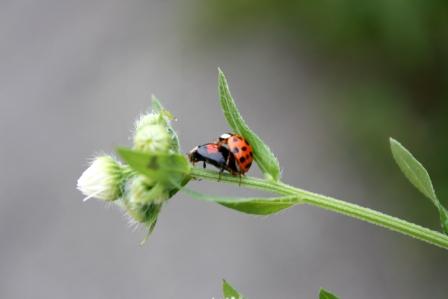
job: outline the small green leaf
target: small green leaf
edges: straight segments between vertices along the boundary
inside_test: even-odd
[[[435,205],[437,205],[438,201],[429,175],[427,171],[419,161],[403,146],[399,142],[392,138],[390,138],[390,143],[393,156],[396,162],[403,173],[414,186],[427,197],[432,200]]]
[[[297,204],[293,197],[276,197],[278,198],[264,199],[248,198],[237,201],[231,202],[217,202],[220,204],[228,208],[236,210],[244,213],[258,215],[269,215],[274,214],[291,207]]]
[[[152,154],[137,151],[125,148],[119,148],[117,151],[124,161],[135,171],[147,177],[151,180],[155,180],[160,182],[173,184],[182,185],[189,173],[191,166],[187,159],[184,155],[176,154],[166,154],[162,153]]]
[[[293,196],[288,196],[269,198],[234,198],[213,196],[204,194],[191,190],[187,188],[184,188],[183,191],[192,197],[201,200],[217,203],[228,208],[241,212],[254,215],[262,215],[264,216],[274,214],[298,204],[302,203],[297,197]]]
[[[243,136],[252,146],[254,154],[254,159],[266,177],[278,181],[280,178],[280,169],[279,162],[270,149],[261,139],[261,138],[250,129],[242,117],[231,95],[225,76],[219,68],[218,89],[221,106],[229,126],[237,133]]]
[[[321,288],[319,294],[319,299],[339,299],[338,297],[329,292],[324,289]]]
[[[442,228],[445,233],[448,234],[448,212],[439,201],[434,190],[432,182],[428,173],[424,167],[406,148],[393,138],[390,138],[390,144],[393,157],[401,170],[408,180],[424,195],[431,200],[439,212]]]
[[[225,280],[223,280],[223,284],[222,286],[224,299],[244,299],[244,297],[237,291]]]

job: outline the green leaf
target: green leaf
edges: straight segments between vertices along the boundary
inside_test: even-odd
[[[253,148],[254,159],[265,176],[270,179],[277,181],[280,179],[280,169],[279,162],[270,149],[261,139],[261,138],[250,129],[242,117],[231,95],[225,76],[222,71],[218,69],[219,73],[218,84],[218,90],[220,99],[220,103],[226,119],[230,128],[245,138]]]
[[[442,228],[445,233],[448,234],[448,212],[439,201],[434,190],[432,182],[428,173],[424,167],[406,148],[393,138],[390,138],[390,144],[393,157],[406,178],[424,195],[431,200],[439,212]]]
[[[236,210],[244,213],[258,215],[269,215],[274,214],[298,204],[294,202],[293,197],[276,197],[278,198],[266,199],[259,199],[253,198],[243,199],[239,201],[229,202],[217,202],[220,204],[228,208]]]
[[[298,204],[302,203],[297,197],[293,196],[288,196],[269,198],[254,198],[250,197],[246,198],[239,198],[221,197],[208,195],[204,194],[191,190],[187,188],[184,188],[183,191],[192,197],[201,200],[217,203],[228,208],[241,212],[254,215],[262,215],[264,216],[274,214]]]
[[[117,151],[124,161],[135,171],[147,177],[148,179],[170,184],[176,187],[184,184],[185,180],[189,173],[191,168],[190,164],[184,155],[176,154],[166,154],[162,153],[152,154],[147,153],[125,148],[119,148]]]
[[[438,201],[429,175],[427,171],[421,163],[403,146],[399,142],[392,138],[390,138],[390,143],[393,156],[396,162],[403,173],[414,186],[427,197],[432,200],[435,205],[437,205]]]
[[[321,288],[319,294],[319,299],[339,299],[338,297],[331,293],[327,291],[326,290]]]
[[[222,286],[224,299],[244,299],[244,297],[237,291],[225,280],[223,280],[223,284]]]

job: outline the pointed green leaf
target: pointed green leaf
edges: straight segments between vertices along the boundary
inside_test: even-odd
[[[228,208],[236,210],[244,213],[258,215],[269,215],[274,214],[291,207],[297,204],[292,197],[276,197],[278,198],[264,199],[260,199],[250,198],[232,202],[220,202],[218,203]]]
[[[319,299],[339,299],[338,297],[332,294],[324,289],[321,288],[319,294]]]
[[[393,156],[396,162],[403,173],[414,186],[427,197],[433,201],[433,203],[437,205],[438,200],[437,199],[431,180],[427,171],[419,161],[403,146],[399,142],[392,138],[390,138],[390,143]]]
[[[224,299],[244,299],[244,297],[237,291],[225,280],[223,280],[223,284],[222,286]]]
[[[192,197],[196,199],[213,202],[217,203],[231,209],[241,212],[254,215],[262,215],[264,216],[274,214],[298,204],[302,203],[297,197],[293,196],[288,196],[269,198],[259,198],[255,197],[241,198],[234,198],[213,196],[204,194],[191,190],[187,188],[184,188],[183,191]]]
[[[280,178],[280,169],[279,162],[270,149],[261,139],[261,138],[250,129],[242,117],[231,95],[225,76],[219,68],[218,88],[220,100],[220,103],[226,119],[230,128],[245,138],[253,148],[254,155],[254,159],[261,170],[267,178],[278,181]]]
[[[148,179],[166,183],[173,183],[180,185],[184,182],[186,176],[188,176],[191,166],[187,159],[184,155],[176,154],[161,154],[163,153],[151,154],[147,153],[125,148],[119,148],[117,151],[124,161],[136,172],[148,177]]]
[[[439,212],[442,228],[445,233],[448,234],[448,212],[439,201],[434,190],[432,182],[428,173],[424,167],[406,148],[393,138],[390,138],[390,144],[393,157],[401,170],[408,180],[424,195],[431,200]]]

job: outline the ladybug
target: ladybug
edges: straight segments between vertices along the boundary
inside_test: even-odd
[[[203,166],[205,169],[207,163],[215,166],[220,169],[220,173],[226,170],[233,174],[237,174],[238,172],[234,157],[225,146],[221,146],[217,143],[208,143],[201,145],[197,146],[191,150],[188,154],[188,158],[193,164],[199,162],[203,161]]]
[[[244,175],[250,168],[252,164],[253,158],[253,149],[245,139],[240,135],[232,133],[223,133],[219,138],[216,144],[218,144],[220,148],[226,148],[229,152],[235,162],[237,170],[236,173],[242,175]]]
[[[241,135],[230,133],[225,133],[220,136],[217,141],[213,143],[209,143],[197,146],[188,153],[189,160],[194,164],[203,161],[203,167],[205,168],[206,164],[210,164],[220,169],[220,174],[225,170],[229,172],[234,176],[239,175],[240,177],[246,173],[250,169],[253,159],[253,152],[252,148],[246,140]]]

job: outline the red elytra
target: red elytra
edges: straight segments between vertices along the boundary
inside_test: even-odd
[[[219,138],[217,142],[220,146],[225,147],[229,150],[230,155],[233,155],[237,168],[237,172],[240,174],[245,174],[250,168],[252,164],[253,158],[253,150],[249,143],[240,135],[232,133],[223,133]]]

